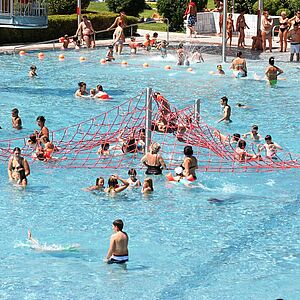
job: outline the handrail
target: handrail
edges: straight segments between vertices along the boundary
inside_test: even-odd
[[[281,25],[274,25],[272,29],[272,40],[275,41],[274,36],[275,38],[275,32],[277,26],[279,30],[280,26]]]
[[[58,42],[59,42],[59,38],[58,38],[50,40],[41,42],[38,42],[32,43],[25,45],[21,45],[14,47],[13,51],[15,52],[17,49],[21,48],[25,48],[29,47],[33,45],[39,45],[52,43],[53,45],[53,51],[55,48],[55,43]],[[157,23],[156,19],[152,21],[149,21],[141,23],[130,24],[130,25],[125,26],[125,28],[134,28],[132,27],[137,26],[140,24],[144,24]],[[160,21],[165,21],[166,19],[167,29],[167,42],[169,42],[169,19],[167,18],[161,18]],[[94,32],[95,35],[99,33],[101,33],[111,31],[116,29],[114,28],[112,29],[108,29],[97,31]],[[132,33],[131,34],[132,36]]]

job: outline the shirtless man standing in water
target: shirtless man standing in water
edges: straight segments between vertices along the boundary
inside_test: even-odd
[[[221,106],[223,106],[224,110],[224,115],[220,120],[219,118],[218,123],[223,122],[221,121],[232,122],[231,118],[230,120],[231,112],[231,108],[228,104],[228,98],[225,96],[223,96],[220,101]]]
[[[121,264],[127,262],[128,260],[128,236],[126,232],[122,231],[123,229],[123,221],[120,219],[118,219],[113,222],[112,228],[115,233],[111,236],[109,249],[106,257],[104,261],[110,264],[115,263]]]

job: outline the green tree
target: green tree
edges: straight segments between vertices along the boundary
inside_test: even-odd
[[[184,18],[183,20],[184,13],[188,3],[191,1],[187,0],[158,0],[157,3],[157,9],[159,13],[160,14],[169,19],[170,25],[170,30],[173,31],[178,31],[183,29],[183,24]],[[201,11],[207,4],[207,0],[194,0],[194,1],[197,5],[198,12],[199,11]]]
[[[106,1],[108,9],[113,12],[118,13],[122,11],[123,11],[128,15],[134,16],[138,16],[145,8],[146,5],[145,0],[108,0]]]
[[[76,13],[77,4],[77,0],[48,0],[49,6],[49,14],[63,14],[61,15],[68,14],[72,14]],[[90,0],[81,0],[81,3],[82,9],[86,9],[89,5],[90,4]]]

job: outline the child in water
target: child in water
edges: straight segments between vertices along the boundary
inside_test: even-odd
[[[28,76],[32,78],[37,76],[36,69],[37,71],[37,67],[35,65],[31,65],[30,70],[28,74]]]
[[[140,192],[145,193],[150,193],[154,191],[153,186],[153,180],[150,178],[145,178],[142,189],[142,191]]]
[[[162,58],[165,58],[167,55],[167,46],[170,44],[165,40],[161,41],[157,46],[157,49],[160,50]]]
[[[225,73],[223,69],[222,70],[222,65],[217,65],[217,74],[221,75],[225,75]]]
[[[109,45],[108,48],[108,50],[106,54],[106,61],[114,61],[115,59],[113,55],[114,51],[113,50],[113,45]]]
[[[87,191],[103,190],[104,190],[105,186],[104,185],[105,181],[104,183],[104,178],[102,177],[98,177],[96,180],[96,182],[94,186],[91,186],[85,189]]]
[[[100,148],[98,149],[97,153],[98,155],[102,155],[106,156],[110,155],[110,150],[109,152],[110,144],[106,142],[104,143],[102,143]]]
[[[184,65],[185,58],[184,47],[182,43],[180,43],[177,50],[177,54],[178,58],[177,65]]]

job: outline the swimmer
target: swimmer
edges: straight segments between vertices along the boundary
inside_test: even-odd
[[[225,144],[226,145],[232,145],[237,144],[241,137],[242,136],[238,133],[231,134],[233,135],[231,136],[229,135],[225,136],[225,135],[220,133],[220,131],[216,130],[214,130],[213,133],[213,135],[221,141],[221,143]]]
[[[141,186],[141,181],[136,178],[137,174],[136,170],[132,168],[128,171],[128,175],[130,176],[127,180],[127,181],[129,185],[129,187],[137,187]]]
[[[233,76],[238,78],[241,77],[246,77],[247,75],[247,71],[246,60],[242,57],[242,53],[240,50],[237,54],[237,56],[232,62],[230,69],[234,70],[233,71]]]
[[[129,239],[127,233],[123,231],[124,224],[122,220],[118,219],[113,222],[112,228],[115,233],[111,236],[108,252],[104,261],[105,262],[109,264],[114,264],[112,263],[120,264],[124,263],[128,261],[128,241]]]
[[[102,177],[98,177],[97,179],[96,177],[96,182],[94,186],[90,186],[90,187],[84,189],[84,190],[89,191],[96,191],[94,190],[103,191],[105,189],[104,185],[105,181],[104,183],[104,178]]]
[[[272,159],[277,159],[277,154],[276,156],[277,150],[283,150],[283,148],[279,145],[276,143],[272,141],[272,137],[270,135],[266,135],[265,140],[265,144],[263,145],[259,145],[258,148],[260,152],[264,150],[266,151],[266,157]]]
[[[111,98],[105,91],[104,93],[103,86],[99,84],[99,85],[96,86],[96,91],[95,98],[96,98],[105,99],[103,100],[111,99]]]
[[[200,48],[196,48],[196,49],[192,56],[191,60],[196,63],[200,63],[205,61],[204,60],[200,51]]]
[[[177,50],[177,55],[178,59],[177,61],[177,65],[184,65],[185,58],[184,47],[182,43],[180,43]]]
[[[265,72],[266,77],[269,82],[270,86],[273,86],[277,84],[277,76],[283,73],[283,71],[279,68],[274,65],[274,57],[270,57],[269,60],[269,65]]]
[[[168,57],[167,56],[167,46],[170,44],[165,40],[161,41],[157,46],[157,49],[160,50],[162,58]]]
[[[150,147],[150,152],[146,153],[142,158],[141,161],[147,168],[145,174],[150,175],[158,175],[162,174],[162,169],[166,169],[166,165],[162,156],[158,153],[160,149],[161,148],[159,143],[153,142]]]
[[[38,116],[36,120],[37,121],[37,125],[40,127],[40,131],[36,130],[34,132],[36,135],[38,140],[39,138],[42,141],[44,137],[47,137],[49,140],[49,131],[47,127],[45,126],[45,122],[46,120],[44,116]]]
[[[192,174],[193,179],[197,179],[196,175],[196,171],[198,168],[198,163],[197,159],[193,154],[193,150],[192,146],[188,146],[190,145],[184,147],[184,151],[183,151],[185,156],[181,166],[183,169],[183,175],[187,178],[191,176]]]
[[[222,118],[217,121],[217,123],[219,123],[223,121],[228,122],[232,122],[231,118],[230,120],[231,114],[231,108],[228,104],[228,98],[225,96],[223,96],[220,101],[220,103],[223,108],[223,112],[224,114]]]
[[[102,155],[106,156],[110,155],[110,149],[109,151],[110,145],[110,144],[106,142],[105,142],[101,144],[100,147],[97,152],[98,155]]]
[[[36,134],[31,134],[29,137],[28,141],[27,139],[27,144],[31,146],[32,146],[36,145],[37,141],[37,137]]]
[[[91,98],[95,98],[96,94],[96,90],[92,88],[91,90],[90,88],[90,96]]]
[[[27,161],[24,157],[21,156],[21,150],[18,146],[13,149],[13,155],[10,159],[8,165],[8,176],[10,181],[16,181],[18,185],[25,186],[27,185],[27,178],[30,174],[30,169],[29,165]]]
[[[153,186],[153,180],[150,178],[145,178],[144,181],[141,192],[144,193],[150,193],[154,191]]]
[[[114,195],[114,194],[119,193],[125,190],[129,185],[129,183],[125,180],[121,178],[116,174],[111,176],[110,177],[108,180],[108,187],[103,190],[106,192],[106,193]],[[118,182],[118,180],[119,180],[124,184],[120,186]]]
[[[114,54],[113,45],[109,45],[108,48],[108,50],[106,54],[106,61],[114,61],[115,59],[113,55]]]
[[[130,49],[130,53],[132,54],[136,54],[137,53],[137,49],[140,45],[140,44],[136,42],[136,39],[133,35],[130,39],[130,41],[128,45]]]
[[[44,149],[42,149],[44,160],[48,160],[52,158],[52,155],[56,148],[53,143],[48,139],[50,138],[44,137],[43,138],[41,141],[43,144],[44,142]]]
[[[221,75],[225,75],[225,73],[223,69],[222,70],[222,65],[217,65],[217,74]]]
[[[241,162],[245,162],[250,159],[259,159],[262,157],[258,154],[259,155],[253,154],[249,154],[251,153],[246,152],[245,148],[246,146],[246,142],[243,140],[239,140],[237,147],[235,150],[235,159],[236,159]]]
[[[242,135],[243,138],[246,139],[247,139],[249,135],[251,139],[257,142],[260,141],[261,137],[260,133],[259,135],[258,132],[258,126],[256,125],[252,125],[251,131]]]
[[[151,49],[151,44],[150,35],[148,32],[145,36],[145,40],[142,45],[143,46],[145,50],[150,51]]]
[[[28,76],[32,78],[37,76],[36,69],[37,71],[37,67],[35,65],[31,65],[30,70],[28,74]]]
[[[71,38],[66,34],[65,36],[64,34],[63,43],[63,44],[61,48],[62,50],[67,49],[70,43]]]
[[[245,105],[240,103],[236,103],[236,107],[245,109],[249,109],[253,108],[253,107]]]
[[[78,97],[84,97],[89,95],[87,91],[86,90],[86,83],[84,82],[79,82],[78,85],[79,89],[75,92],[75,96]]]
[[[66,246],[54,245],[52,245],[40,244],[38,240],[34,239],[30,230],[28,230],[28,234],[27,237],[31,244],[30,248],[37,251],[44,252],[53,252],[72,251],[76,251],[79,249],[80,245],[78,244],[74,244]]]
[[[18,130],[22,129],[22,122],[20,117],[19,116],[19,110],[17,108],[13,108],[15,109],[12,109],[11,113],[12,117],[12,127]]]

